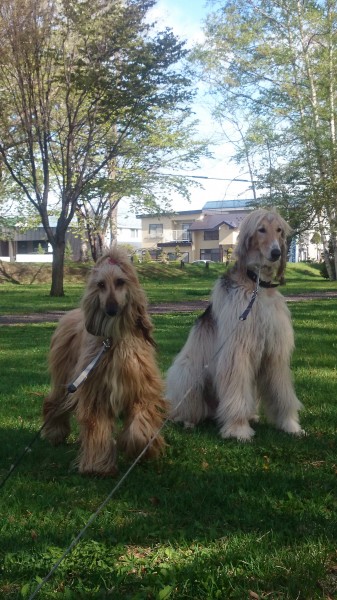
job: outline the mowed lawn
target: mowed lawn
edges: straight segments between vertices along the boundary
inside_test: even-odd
[[[255,440],[249,444],[220,440],[215,423],[206,423],[189,433],[171,423],[164,427],[167,449],[161,460],[138,464],[38,594],[41,599],[115,599],[119,600],[210,599],[283,599],[329,600],[337,597],[337,459],[336,436],[337,414],[337,342],[336,323],[337,299],[289,302],[295,330],[296,346],[292,362],[296,391],[303,404],[301,422],[308,435],[297,439],[275,430],[263,421],[256,428]],[[67,445],[55,448],[38,438],[0,491],[0,599],[29,598],[36,588],[127,470],[131,463],[120,456],[120,476],[115,480],[79,476],[72,466],[77,450],[76,424]],[[42,401],[48,389],[46,361],[50,338],[56,323],[0,326],[0,345],[0,476],[4,477],[16,459],[31,441],[39,427]],[[209,270],[191,265],[184,269],[156,264],[139,267],[141,279],[151,302],[206,299],[221,268],[212,264]],[[64,299],[51,299],[48,294],[48,284],[0,285],[1,314],[70,309],[77,305],[85,283],[68,281]],[[164,375],[174,356],[180,349],[198,313],[178,313],[153,316],[159,363]],[[287,285],[281,290],[288,295],[312,292],[336,291],[337,285],[321,278],[316,268],[306,265],[292,265],[287,271]]]

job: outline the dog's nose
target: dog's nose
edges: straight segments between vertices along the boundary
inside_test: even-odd
[[[106,304],[106,308],[105,311],[107,315],[112,317],[116,315],[118,311],[118,305],[115,303],[111,303],[113,302]]]
[[[271,250],[271,260],[274,261],[278,260],[280,258],[281,254],[281,250],[279,248],[275,248]]]

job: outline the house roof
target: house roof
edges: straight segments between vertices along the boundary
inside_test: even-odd
[[[202,209],[205,211],[210,210],[214,210],[218,211],[223,210],[229,211],[235,209],[241,209],[249,208],[253,200],[251,199],[234,199],[230,200],[222,200],[210,201],[206,202]]]
[[[248,212],[247,212],[238,214],[239,213],[218,214],[220,213],[205,214],[203,218],[194,222],[190,228],[191,231],[206,230],[211,230],[219,228],[222,224],[226,224],[231,228],[235,229],[240,227],[242,221]]]
[[[201,209],[197,209],[195,210],[177,211],[158,213],[153,213],[137,214],[136,217],[138,219],[147,218],[152,217],[150,218],[157,217],[157,218],[164,217],[168,217],[168,216],[173,218],[175,216],[186,216],[198,214],[202,214],[202,210]]]

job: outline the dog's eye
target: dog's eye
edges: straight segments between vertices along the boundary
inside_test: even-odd
[[[267,232],[266,231],[266,228],[263,226],[261,226],[258,230],[258,232],[263,233]]]
[[[104,281],[100,281],[97,283],[97,287],[103,290],[104,288],[105,290],[105,283]]]
[[[283,233],[283,231],[281,227],[280,227],[278,228],[277,229],[278,234],[279,233]]]
[[[115,287],[122,287],[125,283],[125,281],[123,279],[119,278],[116,281],[115,285],[117,286]]]

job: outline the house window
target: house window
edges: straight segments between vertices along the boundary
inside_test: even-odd
[[[163,233],[163,224],[149,224],[149,233],[151,238],[157,238],[162,237]]]
[[[215,262],[219,262],[220,260],[220,252],[219,248],[215,248],[213,249],[206,249],[200,250],[200,259],[203,260],[210,260]]]
[[[17,250],[18,254],[27,254],[29,251],[28,245],[28,241],[18,241],[17,244]]]
[[[204,240],[206,241],[215,240],[219,240],[219,230],[210,230],[208,231],[204,231]]]
[[[132,229],[130,230],[131,238],[133,239],[138,238],[138,229]]]
[[[189,241],[189,243],[192,239],[190,228],[192,224],[192,222],[188,222],[190,223],[182,223],[182,240],[185,241]]]

